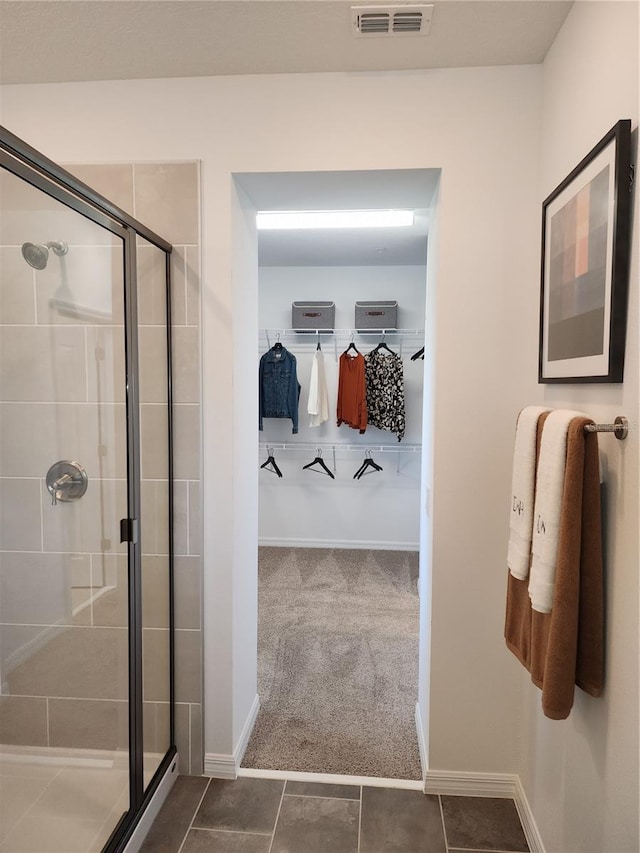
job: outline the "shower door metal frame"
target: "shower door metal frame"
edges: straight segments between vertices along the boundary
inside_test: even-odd
[[[0,125],[0,166],[104,228],[123,240],[124,317],[127,453],[127,484],[128,574],[129,747],[129,785],[130,807],[117,824],[102,853],[122,853],[177,753],[175,742],[175,685],[173,517],[173,452],[171,310],[171,244],[60,166]],[[141,513],[140,440],[140,406],[138,380],[137,272],[136,235],[164,251],[166,261],[166,304],[168,456],[169,610],[169,669],[170,747],[145,790],[143,760],[142,571],[139,533]]]

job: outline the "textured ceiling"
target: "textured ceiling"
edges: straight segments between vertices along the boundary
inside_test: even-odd
[[[350,3],[337,0],[97,0],[0,0],[0,83],[20,83],[249,74],[339,71],[354,72],[538,63],[543,60],[572,4],[556,0],[436,0],[430,36],[416,37],[355,39],[351,32]]]

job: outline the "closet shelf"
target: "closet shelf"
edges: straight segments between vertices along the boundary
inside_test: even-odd
[[[294,340],[296,346],[291,348],[303,352],[309,352],[314,351],[318,343],[325,346],[332,343],[336,358],[349,341],[357,341],[365,346],[369,344],[374,345],[385,339],[396,348],[398,355],[403,356],[403,348],[406,344],[407,350],[411,349],[410,355],[418,348],[424,345],[425,329],[379,329],[375,330],[339,329],[330,330],[322,329],[309,329],[299,330],[288,328],[260,329],[259,338],[259,344],[262,349],[269,349],[278,341],[287,341],[287,346]]]
[[[357,451],[361,453],[366,452],[397,452],[420,453],[422,448],[420,444],[400,444],[395,445],[371,444],[345,444],[338,442],[321,442],[317,443],[307,442],[259,442],[259,450],[298,450],[308,452],[314,452],[318,450],[327,451]]]

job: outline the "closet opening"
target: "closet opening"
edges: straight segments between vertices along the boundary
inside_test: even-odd
[[[257,521],[257,635],[256,670],[259,707],[239,772],[274,771],[421,781],[427,766],[426,727],[418,708],[428,706],[428,616],[430,589],[426,572],[428,469],[423,456],[424,438],[430,435],[431,401],[425,397],[425,330],[427,326],[427,264],[439,177],[439,169],[353,172],[246,174],[234,176],[243,225],[237,229],[235,258],[243,254],[235,299],[249,305],[247,290],[256,298],[244,326],[253,360],[256,424],[253,441]],[[333,227],[255,230],[256,212],[309,211],[406,211],[413,223],[405,227]],[[268,374],[282,361],[293,395],[288,408],[271,400]],[[364,399],[354,399],[353,369],[363,372],[356,384]]]

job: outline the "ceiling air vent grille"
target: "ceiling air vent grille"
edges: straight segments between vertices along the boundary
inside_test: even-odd
[[[428,35],[430,28],[433,9],[433,4],[405,5],[388,6],[357,6],[351,7],[352,19],[352,31],[355,37],[423,35]]]

